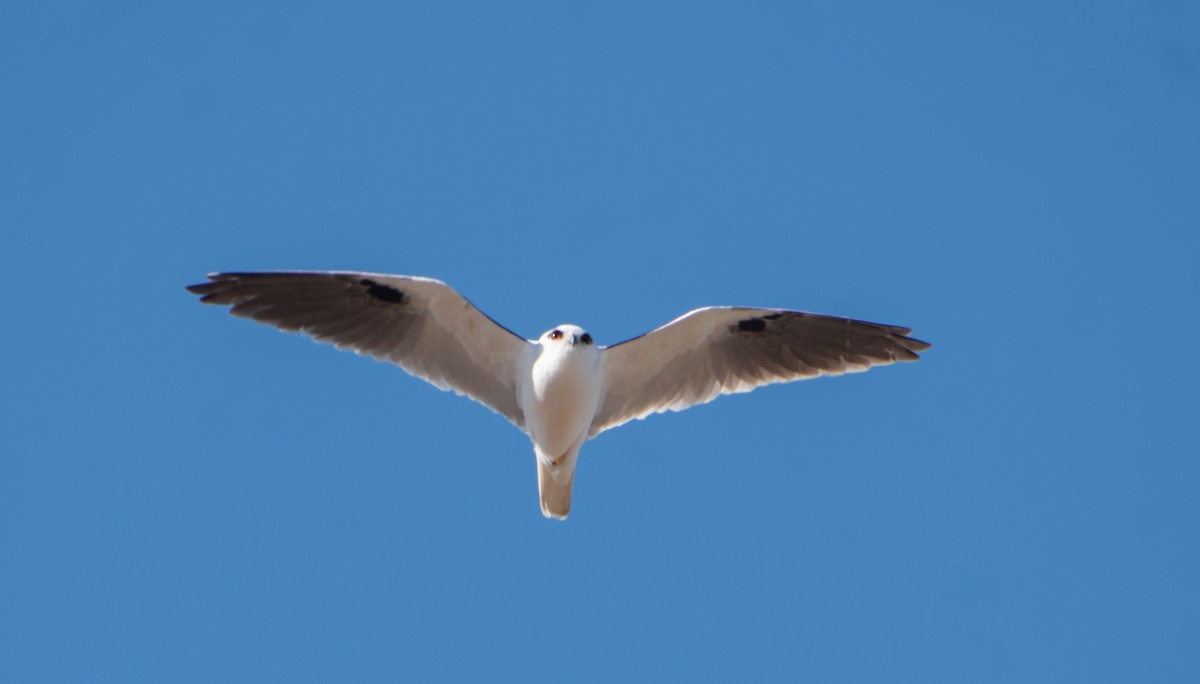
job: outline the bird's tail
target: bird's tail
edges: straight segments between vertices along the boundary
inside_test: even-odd
[[[555,465],[550,464],[543,454],[537,452],[538,486],[542,513],[546,518],[566,519],[570,511],[574,476],[577,458],[580,445],[576,445]]]

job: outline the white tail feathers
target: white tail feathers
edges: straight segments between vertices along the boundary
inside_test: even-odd
[[[542,513],[546,518],[565,519],[570,512],[574,473],[572,472],[566,477],[565,482],[558,482],[551,471],[562,467],[549,466],[538,460],[538,479],[539,491]]]
[[[538,486],[542,513],[545,517],[562,520],[568,516],[571,506],[573,483],[579,448],[582,444],[582,440],[559,458],[555,466],[547,462],[554,459],[548,459],[535,448],[537,454]]]

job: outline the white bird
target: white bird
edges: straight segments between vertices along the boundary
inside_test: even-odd
[[[531,342],[496,323],[444,282],[421,277],[367,273],[311,272],[209,273],[209,282],[188,287],[206,303],[231,306],[231,313],[390,362],[444,390],[468,396],[508,419],[531,438],[536,458],[541,509],[545,517],[563,519],[568,515],[578,454],[583,442],[606,430],[660,411],[679,411],[729,393],[746,392],[762,385],[858,371],[899,361],[915,361],[930,344],[907,336],[911,329],[789,310],[739,307],[705,307],[690,312],[642,336],[607,347],[597,346],[589,333],[576,325],[559,325]]]

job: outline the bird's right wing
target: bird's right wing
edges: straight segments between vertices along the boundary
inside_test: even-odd
[[[919,359],[917,352],[930,348],[930,344],[910,337],[907,328],[788,310],[735,307],[706,307],[691,312],[647,334],[603,349],[604,397],[589,432],[591,436],[634,419],[669,410],[678,411],[712,400],[723,394],[746,392],[762,385],[866,370],[873,366]]]
[[[205,303],[231,306],[230,314],[298,333],[392,363],[440,388],[468,396],[500,414],[520,428],[525,430],[525,416],[519,405],[517,393],[518,374],[531,350],[531,343],[497,324],[444,282],[426,278],[351,272],[265,272],[257,273],[210,273],[208,282],[187,288]]]

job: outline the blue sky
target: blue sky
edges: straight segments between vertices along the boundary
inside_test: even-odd
[[[883,682],[1178,682],[1200,679],[1200,533],[1195,298],[1200,289],[1200,11],[1193,2],[845,3],[281,3],[85,2],[10,3],[0,10],[0,257],[4,264],[0,455],[0,680],[13,682],[623,680]],[[366,269],[442,278],[511,329],[531,338],[562,321],[585,325],[601,343],[617,343],[703,304],[789,307],[909,326],[935,346],[920,363],[761,390],[622,427],[584,447],[569,522],[541,518],[530,442],[498,416],[381,364],[229,317],[183,291],[210,270]]]

